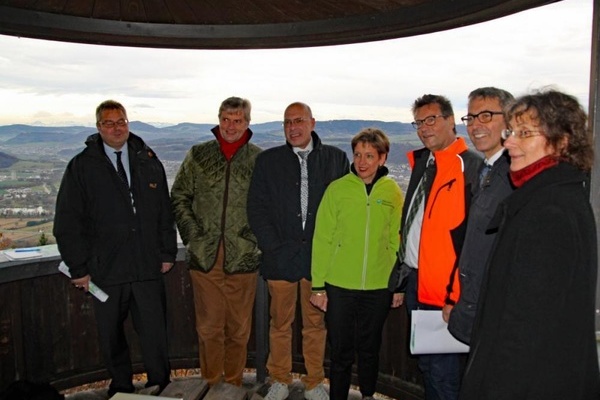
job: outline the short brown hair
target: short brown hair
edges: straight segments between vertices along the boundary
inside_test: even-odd
[[[386,134],[382,131],[376,128],[367,128],[362,130],[352,138],[351,145],[353,151],[358,143],[369,144],[377,150],[378,154],[388,154],[390,149],[390,143],[388,138]]]
[[[120,103],[116,101],[112,100],[106,100],[101,103],[101,104],[97,106],[96,111],[96,122],[98,125],[101,121],[100,120],[102,116],[102,113],[106,110],[121,110],[127,119],[127,113],[123,105]]]

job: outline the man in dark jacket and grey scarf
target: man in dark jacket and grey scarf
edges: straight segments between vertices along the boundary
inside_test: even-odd
[[[138,333],[148,379],[147,386],[159,385],[161,390],[169,383],[170,369],[168,357],[165,289],[162,275],[172,268],[177,253],[176,234],[164,168],[154,152],[137,136],[129,132],[126,110],[120,103],[108,99],[96,108],[96,126],[100,132],[88,137],[85,149],[71,160],[66,169],[57,198],[54,231],[60,253],[70,272],[73,285],[87,292],[91,280],[109,295],[106,303],[93,299],[100,347],[106,367],[112,380],[108,391],[109,397],[118,392],[133,392],[131,359],[122,325],[130,312],[135,329]]]

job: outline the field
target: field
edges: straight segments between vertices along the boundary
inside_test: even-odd
[[[38,218],[22,218],[14,217],[12,218],[0,218],[0,249],[36,246],[41,244],[39,239],[44,235],[47,241],[45,244],[51,244],[55,243],[55,239],[52,235],[53,221],[46,222],[42,219]]]

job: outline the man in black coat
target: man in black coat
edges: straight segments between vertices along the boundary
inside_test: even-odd
[[[292,103],[285,110],[284,117],[285,145],[269,149],[259,154],[256,161],[247,202],[249,222],[263,255],[260,273],[267,281],[271,297],[270,350],[267,366],[273,384],[265,400],[283,400],[289,396],[288,386],[292,381],[292,329],[298,292],[300,296],[303,324],[303,354],[307,374],[302,380],[306,386],[305,399],[321,399],[327,396],[321,383],[324,378],[323,364],[326,336],[324,314],[309,302],[312,291],[311,278],[311,263],[312,243],[317,209],[328,184],[349,172],[349,162],[345,153],[338,148],[322,144],[318,135],[314,132],[315,122],[310,107],[302,103]],[[306,207],[303,212],[301,197],[303,184],[307,190]],[[304,166],[306,174],[301,173]]]
[[[70,272],[73,284],[87,292],[91,280],[108,294],[108,301],[93,300],[100,347],[106,367],[112,380],[108,390],[109,397],[118,392],[133,392],[131,361],[123,326],[126,316],[131,312],[134,327],[139,337],[148,379],[147,386],[159,385],[162,390],[169,382],[170,368],[168,359],[165,288],[162,275],[172,268],[177,253],[176,234],[164,168],[154,152],[137,136],[129,132],[126,110],[120,103],[108,99],[96,108],[96,125],[99,131],[87,139],[85,149],[70,161],[63,177],[57,198],[54,231],[60,253]]]

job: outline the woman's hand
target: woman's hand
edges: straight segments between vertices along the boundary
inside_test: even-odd
[[[311,294],[310,301],[312,305],[324,312],[328,311],[327,310],[327,306],[328,300],[326,292],[322,291],[323,292],[314,292]]]

